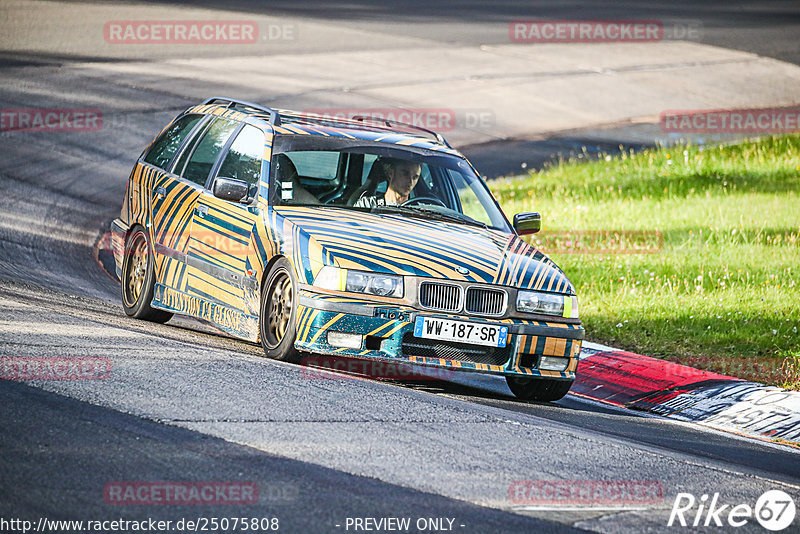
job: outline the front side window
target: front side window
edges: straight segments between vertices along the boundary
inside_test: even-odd
[[[257,185],[261,176],[262,159],[265,143],[265,136],[261,130],[251,125],[246,125],[237,136],[224,159],[217,176],[232,178],[247,182],[249,186]]]
[[[475,187],[474,181],[468,179],[460,172],[449,169],[447,171],[458,196],[460,200],[461,208],[461,212],[473,219],[484,223],[491,226],[492,222],[491,218],[484,206],[493,202],[490,193],[483,188]]]
[[[194,114],[184,116],[178,119],[161,134],[148,151],[144,159],[145,162],[160,168],[165,169],[180,147],[183,142],[203,116]]]
[[[204,185],[218,157],[239,123],[221,118],[217,118],[212,122],[192,149],[191,154],[185,164],[176,166],[174,172],[180,176],[199,185]]]

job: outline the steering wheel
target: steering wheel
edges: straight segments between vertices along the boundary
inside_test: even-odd
[[[446,208],[448,207],[439,199],[434,197],[426,196],[412,198],[398,205],[402,207],[419,204],[424,203],[434,204]]]

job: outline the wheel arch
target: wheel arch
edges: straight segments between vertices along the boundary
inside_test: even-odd
[[[282,258],[284,258],[288,260],[295,272],[295,276],[297,277],[297,271],[295,266],[290,257],[283,254],[274,254],[265,265],[263,270],[259,284],[259,291],[260,299],[263,299],[264,286],[266,282],[270,272],[274,265],[278,261]]]

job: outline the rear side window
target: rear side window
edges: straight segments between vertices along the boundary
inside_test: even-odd
[[[365,154],[364,159],[361,182],[362,183],[366,182],[372,167],[372,166],[379,156],[371,154]]]
[[[312,151],[295,151],[288,154],[297,169],[299,176],[306,177],[318,180],[331,181],[337,178],[340,152]]]
[[[218,117],[208,128],[195,146],[183,170],[176,168],[175,173],[199,185],[204,185],[220,153],[237,127],[239,123]]]
[[[226,156],[219,171],[217,176],[232,178],[245,181],[250,185],[257,184],[261,176],[262,159],[265,143],[264,133],[259,129],[250,125],[246,125],[237,136]]]
[[[202,115],[187,115],[177,120],[163,132],[153,144],[144,159],[145,162],[160,168],[165,169],[168,164],[180,147],[184,140],[189,134],[197,123],[202,119]]]

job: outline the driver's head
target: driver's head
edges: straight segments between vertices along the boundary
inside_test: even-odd
[[[388,159],[385,164],[385,170],[388,181],[388,187],[401,196],[407,197],[415,187],[420,177],[421,171],[421,166],[419,163],[407,160]]]

